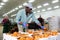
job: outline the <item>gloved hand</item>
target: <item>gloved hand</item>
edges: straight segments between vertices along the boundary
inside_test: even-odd
[[[24,27],[22,28],[26,28],[27,24],[26,22],[23,22],[22,26]]]
[[[41,26],[42,29],[44,29],[44,26]]]

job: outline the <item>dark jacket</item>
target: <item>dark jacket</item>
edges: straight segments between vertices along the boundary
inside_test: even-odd
[[[44,19],[42,18],[38,18],[38,19],[42,26],[44,26]]]
[[[8,33],[10,31],[11,21],[10,23],[9,19],[4,19],[2,20],[3,28],[3,33]]]

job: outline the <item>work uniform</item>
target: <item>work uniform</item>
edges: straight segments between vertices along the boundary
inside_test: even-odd
[[[32,11],[28,16],[26,16],[26,12],[25,9],[21,9],[23,10],[19,10],[16,16],[16,23],[17,21],[19,31],[23,31],[22,28],[23,30],[22,25],[19,24],[20,22],[24,23],[25,21],[26,25],[31,18],[32,18],[33,21],[35,21],[35,23],[40,24],[40,23],[35,17]]]

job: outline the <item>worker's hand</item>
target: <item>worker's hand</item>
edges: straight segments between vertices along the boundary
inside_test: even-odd
[[[23,28],[27,28],[28,26],[29,25],[25,22],[22,24]]]
[[[27,28],[29,25],[30,24],[26,24]]]
[[[19,24],[23,24],[21,21]]]
[[[42,28],[40,29],[44,29],[44,26],[41,26],[41,24],[37,24]]]
[[[41,26],[42,29],[44,29],[44,26]]]

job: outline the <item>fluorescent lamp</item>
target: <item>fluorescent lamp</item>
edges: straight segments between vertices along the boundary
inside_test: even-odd
[[[18,10],[17,6],[16,8],[11,10],[12,11],[10,11],[5,14],[9,14],[15,11],[16,10]]]
[[[8,15],[6,13],[2,16],[5,17],[3,16]]]
[[[4,17],[6,15],[1,15]]]
[[[43,6],[48,6],[49,4],[50,3],[47,3],[43,4]]]
[[[22,5],[20,6],[15,8],[4,14],[9,14],[17,10],[22,7]],[[0,7],[2,7],[1,5]]]
[[[41,11],[38,10],[37,12],[39,13]]]
[[[12,10],[7,13],[5,14],[9,14],[13,12],[13,10]]]
[[[5,3],[0,3],[0,5],[5,5]]]
[[[31,9],[33,10],[37,9],[35,8]]]
[[[24,3],[23,6],[27,5],[27,3]]]
[[[7,14],[9,14],[15,11],[15,9],[12,9],[12,10],[6,13]]]
[[[9,0],[2,0],[3,2],[7,2]]]
[[[58,0],[53,0],[52,3],[56,3],[60,1]]]
[[[41,8],[43,6],[40,5],[38,6],[37,7],[37,8]]]
[[[44,9],[42,9],[42,11],[47,11]]]
[[[5,14],[11,14],[9,12]]]
[[[11,10],[14,11],[15,11],[15,9]]]
[[[22,8],[22,5],[20,5],[19,8]]]
[[[14,11],[11,11],[13,10],[9,11],[11,13]]]
[[[55,6],[54,8],[59,8],[59,6]]]
[[[32,12],[35,13],[37,12]]]
[[[20,8],[16,7],[15,10],[18,10]]]
[[[17,14],[13,14],[13,15],[10,16],[12,17],[17,16],[15,15]]]
[[[49,7],[51,8],[47,8],[47,10],[51,10],[53,8]]]
[[[7,13],[5,14],[9,14],[13,12],[11,11]]]
[[[32,3],[33,2],[36,0],[29,0],[28,2]]]
[[[12,15],[11,17],[13,17]]]

